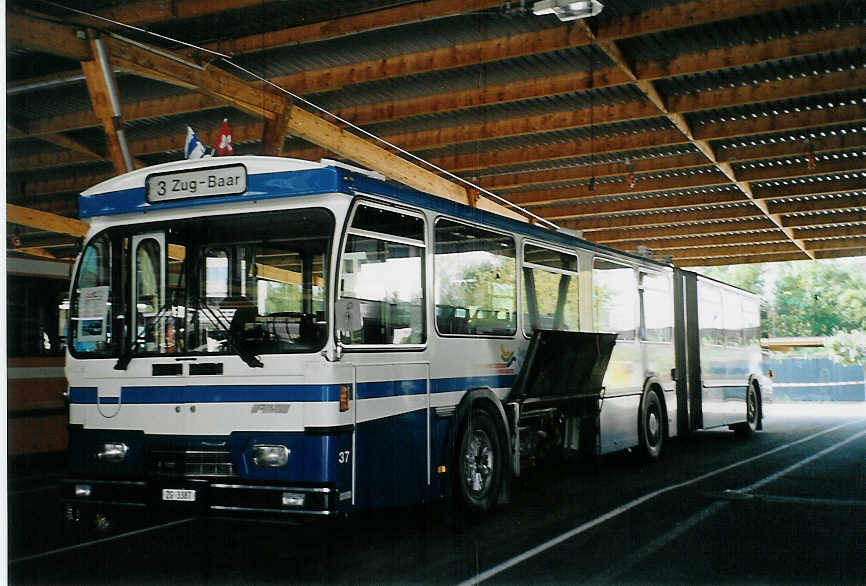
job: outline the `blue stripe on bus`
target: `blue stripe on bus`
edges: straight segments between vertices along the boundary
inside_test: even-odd
[[[335,168],[329,168],[278,172],[249,175],[247,179],[247,190],[242,195],[194,197],[186,199],[160,202],[156,205],[149,203],[146,199],[144,187],[139,187],[79,197],[79,217],[84,218],[158,209],[182,208],[216,204],[248,202],[256,200],[302,196],[316,194],[340,192],[348,193],[342,179],[342,175]]]
[[[147,386],[121,387],[121,400],[116,397],[100,397],[99,402],[105,404],[115,404],[119,402],[126,404],[221,403],[244,402],[331,402],[339,400],[339,384],[323,385],[267,385]],[[426,394],[427,386],[425,379],[371,382],[358,384],[358,398],[363,399]],[[507,388],[514,384],[515,374],[472,377],[463,377],[431,380],[431,393],[439,393],[457,391],[480,387]],[[98,396],[97,387],[70,387],[70,402],[76,404],[96,404]]]

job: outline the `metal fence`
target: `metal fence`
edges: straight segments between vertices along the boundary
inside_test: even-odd
[[[773,382],[773,395],[775,401],[854,401],[863,402],[866,398],[866,391],[864,391],[864,370],[858,366],[844,366],[828,358],[813,357],[809,358],[772,358],[764,361],[765,369],[772,369],[775,374]]]

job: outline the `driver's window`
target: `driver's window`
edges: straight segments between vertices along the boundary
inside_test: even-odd
[[[162,235],[147,235],[134,238],[134,257],[135,261],[134,281],[134,324],[136,336],[145,352],[160,352],[164,350],[164,328],[154,322],[161,318],[160,313],[164,313],[165,295]]]

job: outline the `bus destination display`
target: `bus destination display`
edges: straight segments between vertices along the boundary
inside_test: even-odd
[[[153,175],[147,177],[145,185],[147,198],[151,203],[179,199],[225,195],[237,195],[246,192],[247,169],[242,165],[230,165],[228,166],[207,168]]]

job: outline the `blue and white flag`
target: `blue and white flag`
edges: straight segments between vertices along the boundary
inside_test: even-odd
[[[205,147],[198,138],[194,130],[189,126],[187,126],[187,134],[185,150],[185,158],[189,160],[196,159],[200,159],[206,156],[206,149]]]

